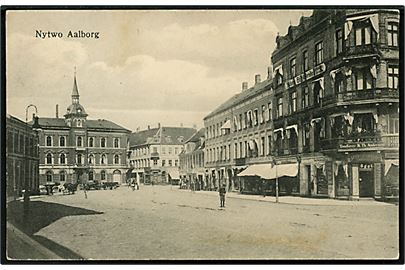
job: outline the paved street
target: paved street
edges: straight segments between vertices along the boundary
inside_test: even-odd
[[[277,204],[270,201],[263,201],[227,197],[225,210],[220,210],[217,193],[211,192],[193,192],[168,186],[142,186],[138,192],[123,186],[115,190],[90,191],[86,200],[82,190],[74,195],[43,196],[32,200],[46,203],[59,204],[89,211],[78,214],[59,216],[33,233],[37,237],[45,238],[86,259],[191,259],[195,258],[208,259],[245,259],[249,258],[266,259],[299,258],[307,259],[320,258],[396,258],[398,248],[398,206],[372,201],[351,202],[335,200],[333,204],[321,205],[323,200],[313,200],[316,202],[299,204],[300,198],[293,200],[281,197],[280,201],[290,202]],[[309,200],[301,198],[302,203]]]

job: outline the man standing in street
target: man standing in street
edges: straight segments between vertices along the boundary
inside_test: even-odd
[[[224,183],[219,189],[220,203],[220,207],[225,207],[225,196],[226,192],[225,185]]]

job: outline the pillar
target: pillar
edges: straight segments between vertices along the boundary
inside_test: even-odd
[[[302,153],[303,151],[303,142],[302,140],[304,131],[304,127],[301,122],[300,120],[298,123],[298,132],[297,136],[298,144],[298,153]]]
[[[309,195],[308,192],[308,173],[306,165],[301,163],[300,166],[300,194],[301,196],[305,196]]]
[[[382,180],[381,182],[382,176],[382,164],[380,163],[374,163],[374,198],[377,199],[381,199],[381,192]]]
[[[352,167],[352,190],[351,199],[359,199],[359,171],[358,164],[353,164]]]

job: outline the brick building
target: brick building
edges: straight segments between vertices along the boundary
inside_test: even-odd
[[[22,191],[27,189],[34,194],[39,192],[39,164],[38,141],[38,136],[37,131],[33,130],[32,126],[11,115],[7,115],[6,118],[6,191],[7,197],[14,198],[22,196]]]
[[[42,185],[48,182],[62,183],[69,182],[73,183],[90,181],[112,181],[121,183],[126,180],[125,174],[127,169],[126,155],[128,135],[131,131],[110,121],[102,119],[96,120],[87,119],[88,115],[79,101],[79,95],[77,83],[75,75],[72,94],[72,104],[68,107],[63,119],[59,117],[57,108],[55,118],[40,118],[39,123],[42,129],[39,135],[40,181]]]
[[[213,188],[207,180],[204,162],[205,133],[205,129],[202,128],[186,141],[183,149],[179,156],[179,170],[181,181],[191,188],[195,190],[210,190]]]
[[[193,128],[179,127],[164,127],[159,124],[158,128],[153,128],[147,127],[149,129],[135,132],[130,135],[128,155],[129,155],[129,166],[131,169],[131,176],[140,180],[140,182],[147,184],[154,183],[169,183],[171,179],[179,179],[179,155],[183,148],[184,142],[192,136],[197,130]]]
[[[276,37],[277,46],[272,55],[273,80],[268,80],[266,86],[260,84],[230,99],[203,120],[207,131],[206,152],[206,167],[213,170],[211,177],[228,181],[236,174],[231,170],[238,166],[249,166],[241,175],[253,185],[253,192],[274,191],[274,184],[270,180],[261,185],[259,175],[270,175],[274,165],[286,173],[280,180],[280,193],[355,199],[362,197],[373,197],[377,199],[398,196],[399,140],[399,11],[378,9],[314,10],[310,17],[301,17],[299,25],[289,27],[287,35]],[[270,111],[268,124],[260,124],[262,111]],[[263,90],[263,101],[260,96],[251,98]]]

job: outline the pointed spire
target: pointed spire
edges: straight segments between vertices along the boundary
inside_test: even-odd
[[[79,94],[77,85],[76,76],[76,67],[74,67],[74,83],[73,87],[72,96],[79,96]]]

